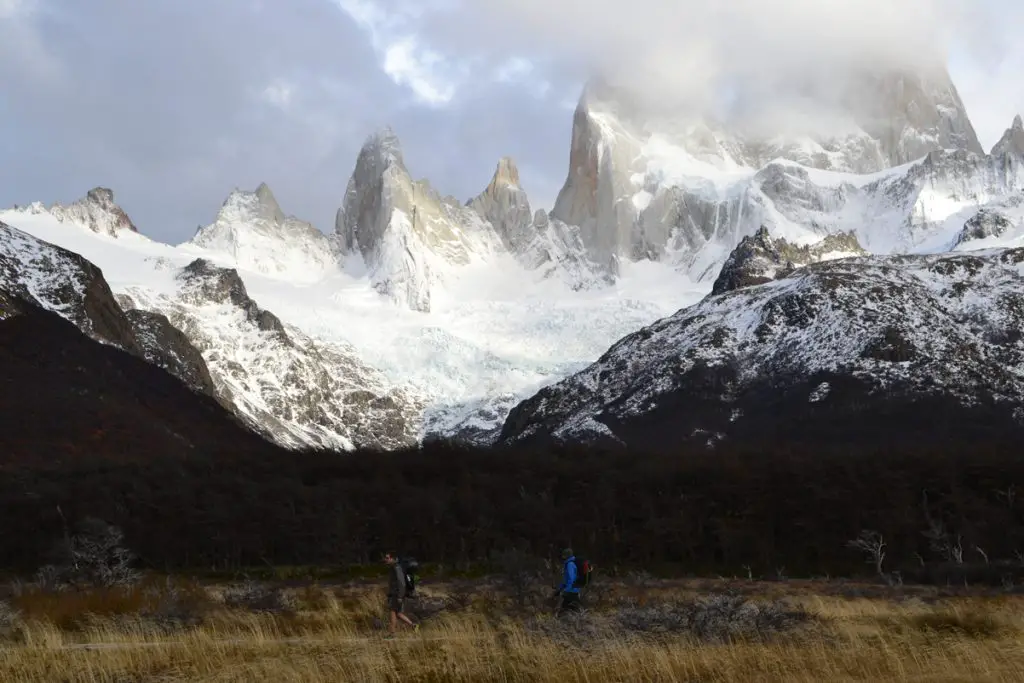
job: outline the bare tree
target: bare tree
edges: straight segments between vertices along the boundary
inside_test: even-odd
[[[923,492],[923,509],[928,528],[922,533],[929,541],[930,549],[941,556],[946,560],[959,565],[963,564],[963,557],[962,536],[958,534],[955,541],[947,530],[941,520],[937,520],[932,517],[928,509],[927,492]]]
[[[1001,490],[996,491],[997,496],[1005,500],[1008,507],[1013,509],[1016,497],[1016,484],[1010,484],[1005,491]]]
[[[874,564],[876,572],[879,576],[884,576],[883,563],[886,556],[885,550],[886,546],[883,536],[879,532],[870,530],[862,530],[859,536],[855,539],[848,541],[847,546],[854,549],[859,550],[867,556],[868,562]]]
[[[873,565],[878,576],[891,586],[902,585],[902,578],[898,572],[889,573],[885,571],[883,566],[886,555],[886,544],[883,537],[879,532],[871,530],[862,530],[859,536],[855,539],[848,541],[847,546],[860,551],[866,555],[868,563]]]

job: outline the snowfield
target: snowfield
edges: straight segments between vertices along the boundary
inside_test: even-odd
[[[710,289],[710,283],[694,284],[662,263],[628,264],[616,285],[602,290],[577,292],[555,280],[534,281],[510,256],[496,263],[467,267],[427,314],[403,308],[377,293],[369,277],[334,264],[317,280],[310,282],[304,264],[294,280],[275,266],[273,275],[246,269],[255,259],[250,248],[242,264],[222,251],[186,243],[172,247],[135,233],[99,234],[44,213],[0,211],[0,220],[29,234],[82,255],[101,268],[113,291],[140,301],[178,298],[177,272],[199,257],[238,271],[251,297],[262,307],[321,343],[350,346],[363,362],[379,371],[391,384],[407,391],[423,408],[420,432],[448,432],[464,426],[495,429],[514,405],[543,387],[587,366],[618,338],[700,300]],[[211,329],[232,330],[222,306],[208,308]]]

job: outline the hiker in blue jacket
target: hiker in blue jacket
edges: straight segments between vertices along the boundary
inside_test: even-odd
[[[580,590],[575,584],[579,573],[575,556],[571,548],[566,548],[562,550],[563,570],[563,577],[562,582],[554,595],[562,595],[562,601],[558,613],[569,611],[577,611],[581,610],[580,595]]]

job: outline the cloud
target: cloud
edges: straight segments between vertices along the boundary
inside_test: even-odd
[[[409,86],[420,101],[435,106],[447,104],[453,99],[456,89],[456,84],[438,74],[436,69],[444,63],[438,53],[428,50],[420,50],[414,39],[408,38],[389,44],[384,51],[383,70],[396,84]]]
[[[262,90],[261,95],[264,101],[282,110],[288,110],[292,100],[294,86],[290,83],[282,79],[278,79],[268,85]]]
[[[419,102],[432,106],[442,106],[451,102],[459,85],[460,77],[465,75],[465,66],[452,63],[438,52],[420,45],[414,30],[424,5],[407,3],[403,0],[386,4],[371,0],[336,0],[339,7],[353,19],[368,34],[381,62],[381,69],[398,85],[407,86]]]
[[[758,0],[542,0],[495,0],[485,3],[462,2],[463,21],[475,27],[470,31],[453,30],[441,17],[421,30],[454,49],[492,54],[545,54],[589,74],[601,74],[608,80],[667,107],[709,107],[726,85],[771,90],[783,84],[827,84],[836,74],[881,67],[916,69],[944,61],[948,47],[976,6],[968,0],[779,0],[769,3]]]
[[[109,185],[143,231],[170,242],[189,238],[197,224],[209,222],[229,190],[269,182],[285,209],[329,230],[362,141],[375,129],[389,123],[402,138],[410,170],[445,193],[468,199],[486,186],[499,156],[510,155],[518,160],[524,185],[537,205],[550,204],[566,174],[572,114],[584,78],[601,71],[672,107],[693,106],[744,86],[772,91],[795,76],[825,82],[839,70],[863,64],[914,65],[951,52],[956,80],[986,146],[991,145],[1024,103],[1017,76],[1024,65],[1017,29],[1024,21],[1024,8],[1009,0],[977,0],[965,16],[962,0],[783,0],[779,2],[666,0],[191,0],[127,3],[117,0],[0,0],[0,128],[19,134],[0,137],[0,205],[74,200],[95,184]]]

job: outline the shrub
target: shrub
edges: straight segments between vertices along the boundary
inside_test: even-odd
[[[142,575],[131,566],[137,558],[124,544],[124,533],[118,528],[96,518],[85,518],[78,526],[77,533],[56,544],[53,551],[54,563],[42,567],[37,574],[37,581],[41,586],[54,590],[58,590],[69,585],[77,587],[95,586],[107,588],[118,586],[130,586],[138,582]]]
[[[755,602],[746,600],[742,596],[724,595],[712,595],[687,602],[665,603],[644,607],[630,607],[620,610],[617,616],[618,625],[628,632],[661,633],[687,633],[700,640],[711,642],[726,642],[738,639],[755,639],[793,630],[809,621],[810,615],[801,609],[796,609],[782,602]]]
[[[279,614],[293,612],[295,608],[293,601],[279,588],[249,580],[240,585],[229,587],[224,593],[224,602],[227,606],[254,612],[275,613]]]

